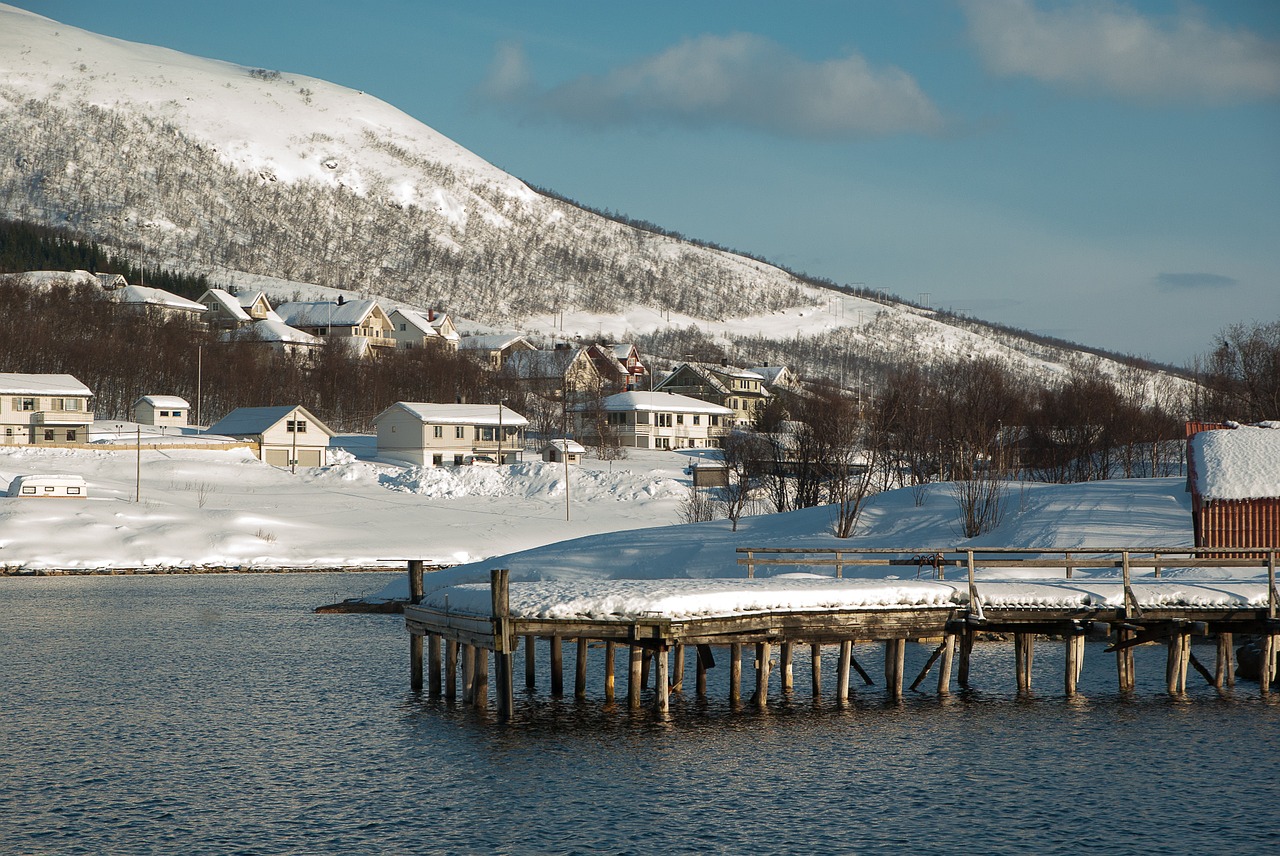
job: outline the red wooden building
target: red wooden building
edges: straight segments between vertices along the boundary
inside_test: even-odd
[[[1280,547],[1280,422],[1265,422],[1255,426],[1217,423],[1188,422],[1187,426],[1188,460],[1188,487],[1191,493],[1195,543],[1196,547]]]

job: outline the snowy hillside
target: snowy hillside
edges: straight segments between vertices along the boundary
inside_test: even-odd
[[[275,295],[338,289],[423,307],[440,307],[476,326],[501,326],[550,337],[624,338],[695,326],[749,363],[780,362],[801,338],[816,343],[814,355],[800,360],[803,373],[854,379],[846,364],[872,367],[911,357],[931,359],[962,353],[995,353],[1045,380],[1059,374],[1072,352],[944,323],[925,310],[818,289],[762,262],[636,229],[541,195],[374,95],[282,71],[249,68],[99,36],[0,4],[0,147],[11,155],[0,160],[0,214],[72,229],[152,263],[210,275],[214,282],[264,286]]]

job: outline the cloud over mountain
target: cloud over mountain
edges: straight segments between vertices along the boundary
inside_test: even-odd
[[[1190,6],[1167,18],[1149,17],[1116,2],[1096,2],[1042,9],[1030,0],[962,0],[971,36],[987,69],[998,76],[1027,77],[1055,86],[1140,100],[1230,103],[1280,96],[1280,46],[1248,31],[1216,26]]]
[[[729,125],[750,128],[784,136],[849,139],[905,133],[937,133],[945,127],[944,117],[911,75],[895,67],[875,69],[858,53],[816,62],[797,56],[775,42],[755,34],[739,33],[727,35],[706,35],[684,41],[664,51],[615,68],[601,75],[587,75],[538,91],[519,47],[501,45],[487,81],[478,92],[489,100],[525,108],[531,117],[554,118],[590,125],[618,125],[659,122],[679,126]]]

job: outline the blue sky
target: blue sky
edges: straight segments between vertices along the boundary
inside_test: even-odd
[[[527,182],[844,283],[859,284],[1003,323],[1180,365],[1208,350],[1214,334],[1230,323],[1280,319],[1280,2],[1261,0],[1195,4],[1181,0],[968,0],[913,2],[731,0],[727,2],[414,2],[410,0],[178,3],[167,0],[18,0],[17,5],[86,30],[244,64],[309,75],[367,91],[403,110]]]

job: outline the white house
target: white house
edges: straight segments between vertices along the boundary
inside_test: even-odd
[[[33,445],[61,443],[79,444],[87,442],[94,415],[90,407],[92,393],[87,386],[69,374],[40,374],[0,373],[0,445]]]
[[[571,439],[557,438],[549,441],[544,445],[541,451],[542,460],[551,463],[567,463],[573,465],[579,464],[586,451],[582,445]]]
[[[501,463],[514,463],[521,459],[523,444],[523,428],[529,423],[522,415],[502,405],[450,404],[396,402],[375,417],[378,457],[422,466],[465,465],[477,458],[490,458]]]
[[[534,346],[519,334],[492,334],[460,337],[459,349],[481,361],[493,371],[497,371],[501,369],[505,361],[513,352],[535,350]]]
[[[599,439],[601,425],[613,432],[622,446],[646,449],[706,448],[720,445],[721,439],[735,421],[735,410],[698,399],[672,393],[633,391],[619,393],[604,398],[599,405],[589,404],[573,408],[578,437],[593,442]]]
[[[124,305],[137,310],[155,311],[167,315],[192,316],[204,314],[208,309],[205,305],[161,289],[138,285],[127,285],[108,292],[112,299]]]
[[[335,433],[302,406],[278,406],[237,408],[210,427],[206,433],[231,437],[258,443],[260,460],[274,466],[291,466],[320,467],[329,465],[329,440]]]
[[[144,395],[135,401],[131,407],[132,418],[134,422],[147,425],[173,427],[187,427],[190,404],[181,397],[169,395]]]
[[[447,315],[430,310],[424,313],[408,309],[395,309],[388,315],[392,325],[391,334],[398,348],[404,349],[423,348],[442,348],[456,352],[460,338]]]
[[[394,348],[397,342],[392,336],[392,324],[387,314],[373,299],[346,300],[340,297],[337,302],[322,301],[310,302],[289,302],[280,304],[274,311],[285,324],[317,337],[335,337],[348,338],[359,342],[364,353],[370,348]]]

